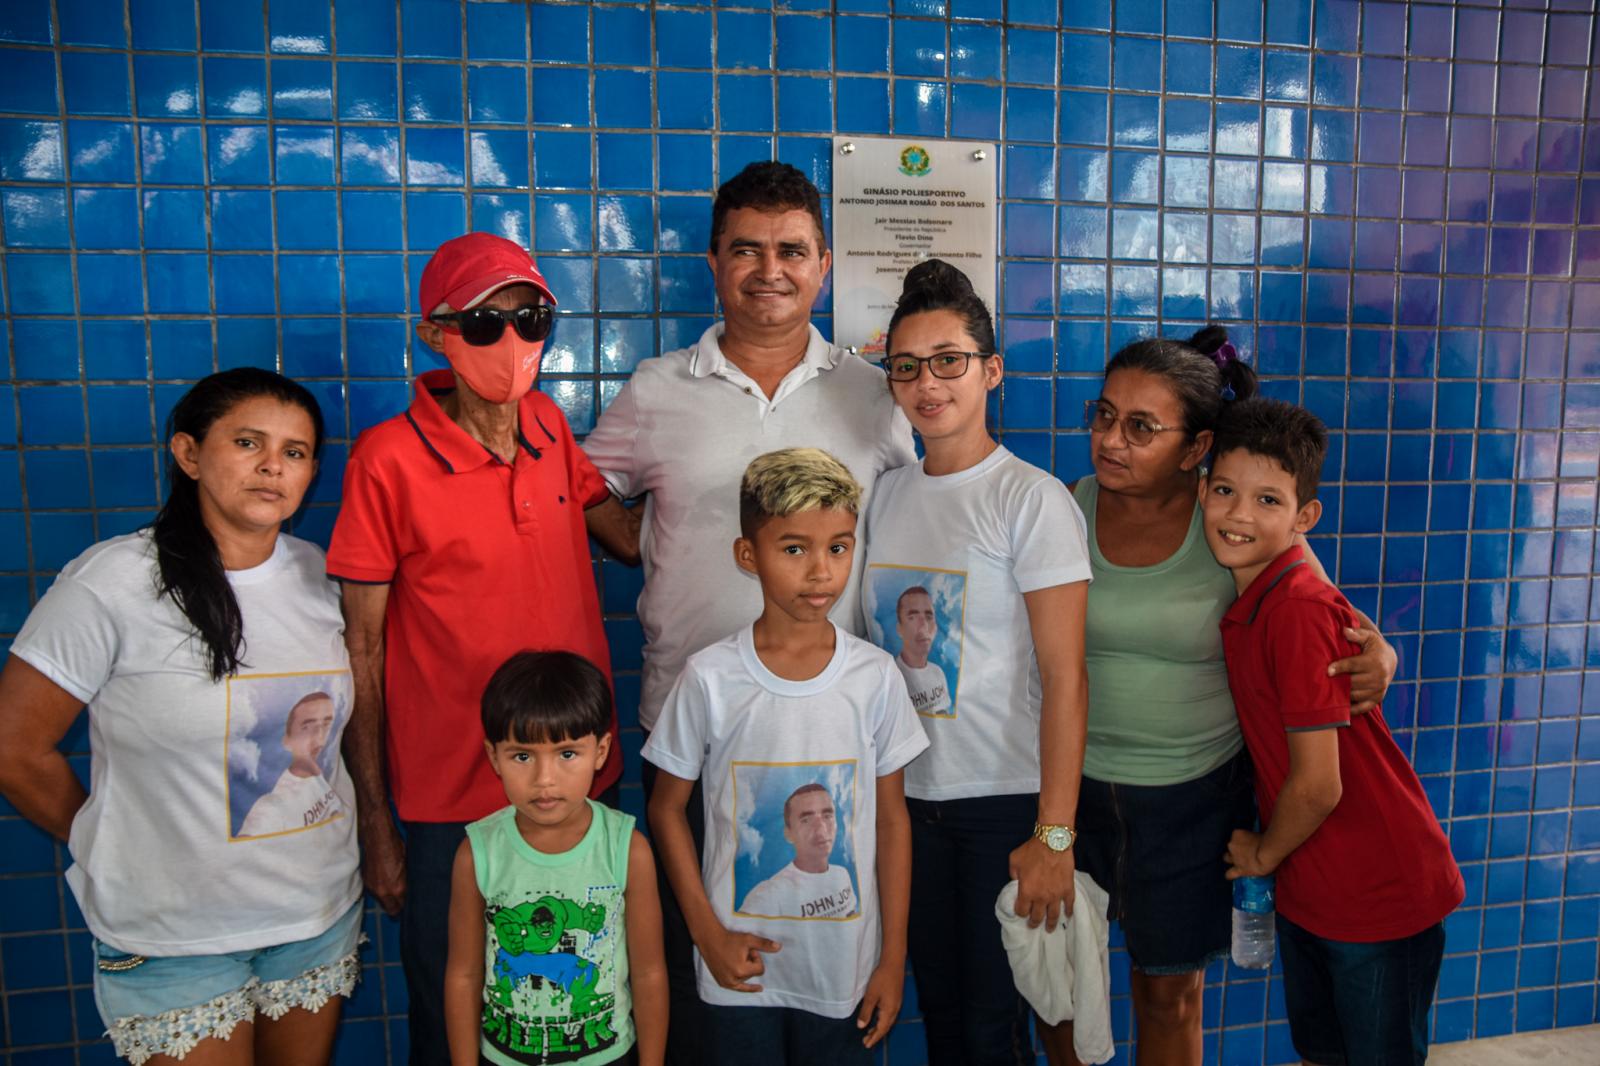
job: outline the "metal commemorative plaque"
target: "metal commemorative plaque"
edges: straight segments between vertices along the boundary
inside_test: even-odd
[[[833,280],[834,342],[872,358],[882,355],[885,331],[907,271],[923,259],[938,258],[954,264],[970,278],[977,294],[993,309],[996,289],[997,211],[996,153],[994,144],[953,140],[859,137],[835,137],[833,159]]]
[[[908,270],[924,259],[941,259],[960,268],[984,302],[995,309],[995,145],[982,142],[895,138],[834,138],[834,343],[853,348],[870,359],[883,354],[883,337]]]

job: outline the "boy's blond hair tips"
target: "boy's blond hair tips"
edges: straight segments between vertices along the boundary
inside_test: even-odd
[[[858,515],[863,489],[843,463],[828,452],[815,448],[790,448],[763,454],[750,463],[743,476],[740,489],[740,517],[742,534],[749,538],[764,520],[821,508],[842,509]]]

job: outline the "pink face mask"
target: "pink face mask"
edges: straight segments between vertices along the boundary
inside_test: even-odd
[[[443,331],[445,358],[453,369],[477,395],[491,404],[506,404],[518,401],[530,390],[538,374],[543,341],[530,343],[522,339],[514,329],[507,328],[499,340],[488,346],[467,345],[459,333]]]

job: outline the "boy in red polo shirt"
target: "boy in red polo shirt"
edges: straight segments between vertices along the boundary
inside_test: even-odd
[[[442,1001],[452,865],[467,824],[505,806],[504,790],[483,755],[478,703],[499,664],[523,649],[573,651],[609,674],[608,649],[592,572],[584,509],[610,500],[605,484],[577,444],[559,406],[533,387],[556,299],[526,249],[497,236],[473,232],[440,245],[421,276],[419,338],[450,364],[419,376],[410,409],[363,432],[351,451],[327,562],[329,575],[340,580],[355,687],[354,710],[343,748],[356,791],[365,884],[382,905],[401,919],[401,956],[409,990],[411,1063],[448,1062]],[[615,784],[621,765],[613,714],[611,756],[593,781],[596,797]],[[389,811],[390,795],[406,830],[403,847]]]
[[[1327,444],[1326,429],[1308,410],[1257,397],[1228,406],[1216,431],[1212,472],[1199,485],[1206,537],[1217,560],[1233,572],[1239,595],[1221,625],[1230,686],[1245,741],[1252,758],[1263,833],[1235,831],[1227,852],[1228,877],[1277,875],[1277,927],[1291,1037],[1303,1061],[1320,1065],[1422,1063],[1427,1055],[1427,1023],[1445,945],[1442,921],[1464,898],[1463,880],[1419,781],[1377,710],[1351,719],[1348,677],[1329,677],[1320,665],[1355,653],[1341,631],[1356,622],[1348,600],[1314,573],[1295,537],[1313,528],[1322,511],[1315,495]]]

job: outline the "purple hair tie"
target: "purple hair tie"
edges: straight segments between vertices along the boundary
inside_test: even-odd
[[[1225,371],[1227,366],[1239,359],[1237,349],[1229,342],[1225,342],[1212,353],[1210,357],[1220,371]],[[1233,402],[1236,398],[1236,394],[1232,386],[1225,383],[1221,391],[1221,397],[1226,402]]]

